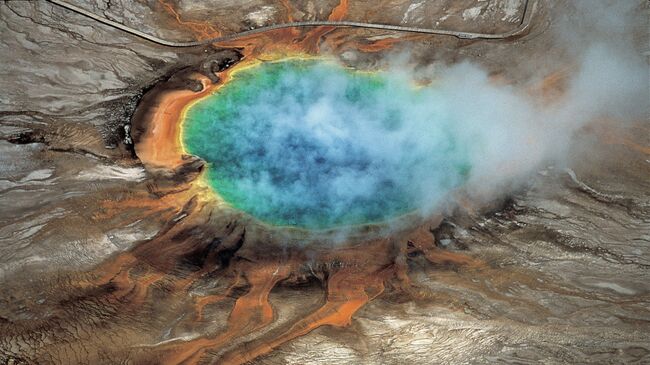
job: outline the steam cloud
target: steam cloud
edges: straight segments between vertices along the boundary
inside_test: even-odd
[[[415,90],[413,80],[420,74],[397,67],[377,77],[377,88],[363,87],[352,77],[329,66],[314,66],[304,73],[282,72],[254,79],[258,88],[271,87],[242,102],[241,94],[231,91],[219,96],[221,106],[197,105],[190,114],[190,120],[208,119],[214,135],[193,130],[193,122],[188,123],[186,141],[191,151],[213,163],[212,178],[229,182],[219,188],[236,197],[242,209],[268,221],[277,216],[280,223],[321,228],[348,222],[353,223],[386,218],[413,208],[425,214],[439,207],[452,189],[462,184],[478,197],[504,191],[522,182],[545,162],[564,160],[573,134],[592,120],[607,118],[622,123],[648,117],[648,67],[633,42],[634,27],[640,25],[634,15],[642,5],[637,1],[583,1],[574,1],[575,13],[559,20],[553,29],[556,46],[565,49],[574,63],[562,97],[552,102],[543,102],[518,87],[494,83],[480,66],[467,62],[447,67],[434,75],[432,84]],[[567,67],[548,62],[546,69]],[[241,89],[254,87],[243,78]],[[234,124],[223,123],[229,118],[238,122]]]
[[[555,71],[567,70],[566,88],[557,101],[543,102],[540,97],[527,93],[524,88],[498,84],[490,81],[487,72],[476,64],[465,62],[439,70],[432,78],[438,81],[433,85],[444,94],[461,140],[469,141],[473,145],[469,158],[472,168],[466,190],[476,198],[486,198],[496,193],[504,194],[520,184],[544,163],[565,164],[573,135],[586,125],[595,121],[625,125],[631,122],[650,122],[650,69],[643,57],[641,47],[648,47],[647,3],[636,0],[575,0],[567,8],[557,9],[549,15],[553,21],[550,29],[553,47],[559,50],[556,54],[565,54],[565,59],[561,61],[551,56],[546,59],[529,59],[532,80],[539,84],[544,76]],[[405,71],[394,65],[404,63],[404,55],[399,55],[396,60],[388,60],[394,71],[408,77],[422,76],[417,72]],[[436,115],[432,108],[429,115]],[[515,48],[512,52],[522,52]]]

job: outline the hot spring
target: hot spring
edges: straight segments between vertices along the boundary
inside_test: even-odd
[[[425,212],[438,204],[465,180],[471,168],[468,156],[469,141],[464,140],[443,93],[434,86],[421,87],[405,77],[387,72],[360,72],[326,60],[285,60],[262,63],[236,71],[228,82],[212,94],[192,104],[184,114],[182,140],[186,152],[199,156],[207,162],[207,181],[214,191],[231,206],[271,225],[297,227],[316,230],[384,222],[408,213]]]

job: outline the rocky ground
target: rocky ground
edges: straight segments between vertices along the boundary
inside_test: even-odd
[[[160,46],[102,25],[44,1],[0,3],[0,269],[0,360],[6,364],[223,363],[288,364],[519,363],[650,363],[650,127],[647,119],[625,128],[601,122],[580,131],[566,164],[544,166],[519,189],[484,206],[467,205],[432,227],[433,248],[405,235],[371,247],[378,252],[391,252],[371,265],[396,267],[384,282],[361,270],[347,268],[345,262],[362,263],[359,252],[333,259],[326,253],[315,267],[291,256],[282,265],[262,256],[277,247],[256,248],[247,219],[207,215],[207,203],[197,200],[202,191],[191,183],[201,171],[200,161],[188,159],[181,168],[165,171],[140,161],[130,135],[135,110],[143,108],[143,96],[161,86],[192,89],[189,74],[205,72],[206,59],[224,50],[216,46],[177,49]],[[343,62],[363,69],[379,67],[385,54],[408,48],[417,67],[427,68],[468,59],[484,66],[497,79],[529,90],[541,81],[534,75],[558,71],[546,61],[570,59],[566,51],[552,46],[555,15],[564,11],[563,2],[541,1],[529,33],[520,38],[501,41],[471,41],[445,37],[343,29],[289,33],[312,52],[332,53]],[[101,1],[80,6],[160,37],[175,40],[203,38],[290,20],[325,19],[341,4],[335,1],[304,2],[251,0],[219,2]],[[518,25],[523,0],[414,2],[385,0],[371,6],[361,1],[348,4],[346,19],[485,32],[503,32]],[[276,46],[272,37],[229,46],[247,57],[262,57]],[[362,302],[349,323],[320,308],[331,304],[335,313],[356,300]],[[221,247],[211,254],[216,236]],[[641,29],[638,43],[648,44]]]

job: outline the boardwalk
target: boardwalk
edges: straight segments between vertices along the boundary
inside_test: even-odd
[[[227,35],[198,41],[176,42],[163,39],[143,32],[71,4],[61,0],[47,0],[52,3],[89,18],[147,40],[164,46],[175,47],[192,47],[218,43],[275,30],[296,27],[314,27],[321,26],[344,27],[373,29],[425,34],[452,36],[463,39],[507,39],[522,34],[527,30],[536,7],[536,0],[525,0],[523,13],[521,21],[516,29],[502,33],[479,33],[405,26],[347,21],[313,21],[293,22],[271,25]]]

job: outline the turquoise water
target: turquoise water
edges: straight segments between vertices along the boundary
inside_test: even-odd
[[[269,224],[319,229],[386,221],[412,211],[429,209],[464,180],[470,169],[462,142],[455,137],[453,121],[445,110],[444,97],[431,88],[415,88],[409,80],[389,74],[356,72],[330,62],[315,60],[288,60],[263,64],[237,72],[233,79],[214,94],[196,103],[188,110],[183,128],[183,143],[189,152],[202,158],[208,163],[207,178],[213,189],[231,205]]]

